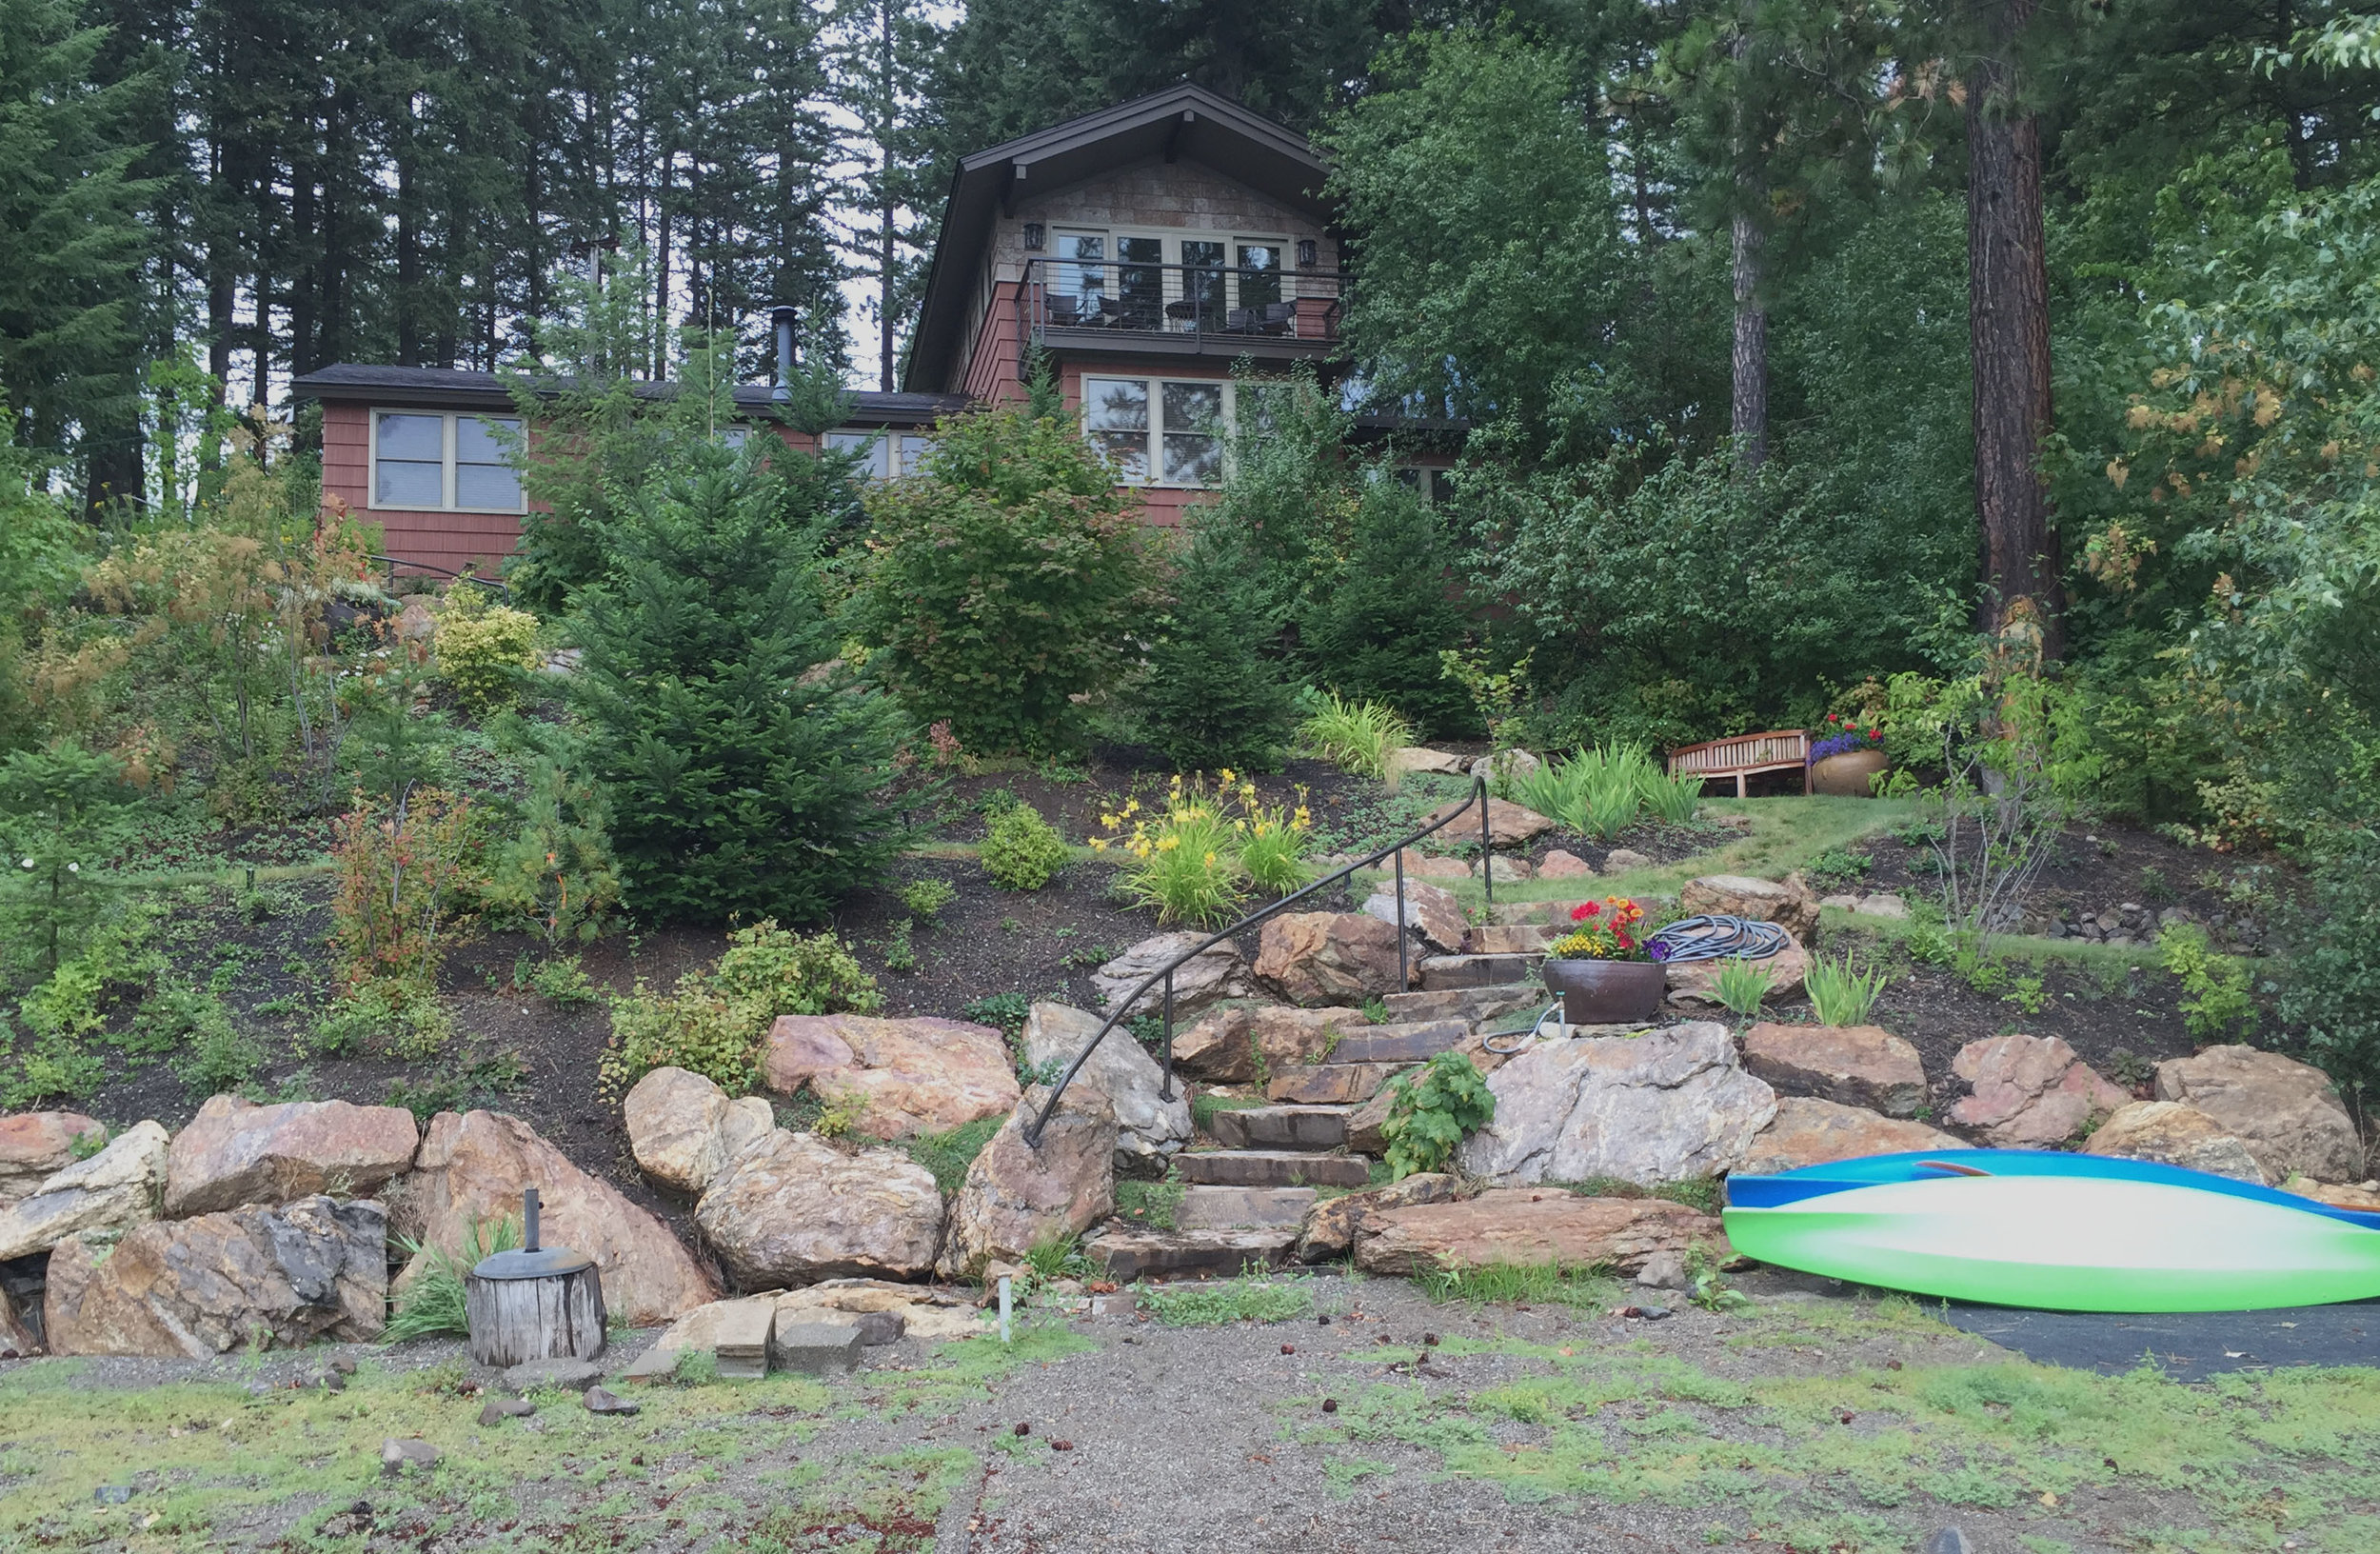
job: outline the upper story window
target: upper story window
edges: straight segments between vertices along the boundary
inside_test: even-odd
[[[916,433],[845,428],[827,432],[823,440],[825,448],[861,455],[860,474],[866,480],[882,480],[922,472],[923,461],[936,443],[932,437]]]
[[[1231,429],[1238,388],[1230,382],[1086,376],[1083,381],[1082,417],[1086,437],[1108,458],[1120,484],[1207,488],[1221,479],[1225,446]]]
[[[1139,231],[1061,227],[1052,233],[1047,303],[1050,325],[1086,325],[1184,331],[1286,324],[1290,303],[1283,277],[1288,242],[1280,236],[1180,231]]]
[[[517,437],[523,425],[518,418],[458,412],[380,410],[372,414],[370,505],[375,508],[519,513],[523,508],[521,480],[503,432]]]

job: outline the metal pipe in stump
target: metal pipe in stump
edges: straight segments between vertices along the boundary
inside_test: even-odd
[[[465,1278],[466,1309],[470,1353],[481,1364],[506,1367],[532,1360],[551,1358],[592,1359],[603,1351],[606,1339],[606,1316],[598,1269],[591,1260],[566,1248],[542,1247],[538,1191],[529,1187],[524,1194],[524,1248],[497,1252],[478,1263]]]

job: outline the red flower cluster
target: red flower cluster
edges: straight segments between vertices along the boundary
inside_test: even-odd
[[[1641,946],[1633,930],[1644,915],[1644,907],[1628,897],[1611,896],[1600,902],[1581,902],[1570,913],[1573,922],[1583,925],[1556,946],[1556,953],[1576,958],[1616,959],[1632,957]]]
[[[1827,724],[1839,727],[1844,732],[1864,733],[1864,737],[1870,740],[1880,740],[1880,728],[1871,727],[1862,730],[1854,721],[1844,719],[1840,714],[1829,713],[1826,718]]]

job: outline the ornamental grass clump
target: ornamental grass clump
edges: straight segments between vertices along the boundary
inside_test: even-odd
[[[1334,691],[1322,691],[1311,702],[1309,713],[1297,730],[1299,743],[1316,756],[1357,775],[1383,777],[1388,753],[1414,742],[1413,727],[1391,707],[1380,701],[1346,701]]]
[[[1886,984],[1887,974],[1879,969],[1857,971],[1848,949],[1838,960],[1814,958],[1805,976],[1805,986],[1813,1009],[1821,1025],[1829,1026],[1854,1026],[1868,1024],[1871,1013]]]
[[[1304,881],[1303,858],[1313,829],[1302,787],[1296,806],[1259,804],[1255,785],[1225,768],[1212,791],[1200,777],[1186,783],[1178,773],[1171,781],[1163,810],[1149,816],[1136,798],[1101,814],[1101,832],[1089,840],[1095,851],[1118,850],[1125,856],[1115,889],[1133,904],[1156,907],[1160,923],[1218,924],[1228,920],[1248,896],[1248,887],[1278,897],[1299,887]]]

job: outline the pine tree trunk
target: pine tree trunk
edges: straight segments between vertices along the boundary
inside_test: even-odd
[[[1758,299],[1763,235],[1748,212],[1738,211],[1733,221],[1733,289],[1735,305],[1732,359],[1731,427],[1738,442],[1738,456],[1743,469],[1758,468],[1767,458],[1768,380],[1768,322],[1765,309]]]
[[[1969,138],[1969,249],[1976,506],[1985,591],[1979,621],[1986,632],[1999,633],[2013,617],[2031,615],[2039,628],[2044,656],[2058,656],[2063,605],[2059,563],[2040,461],[2041,443],[2052,422],[2052,388],[2038,119],[2018,103],[2012,45],[2037,10],[2037,0],[1999,0],[1992,20],[1993,50],[1978,60],[1966,83]]]

